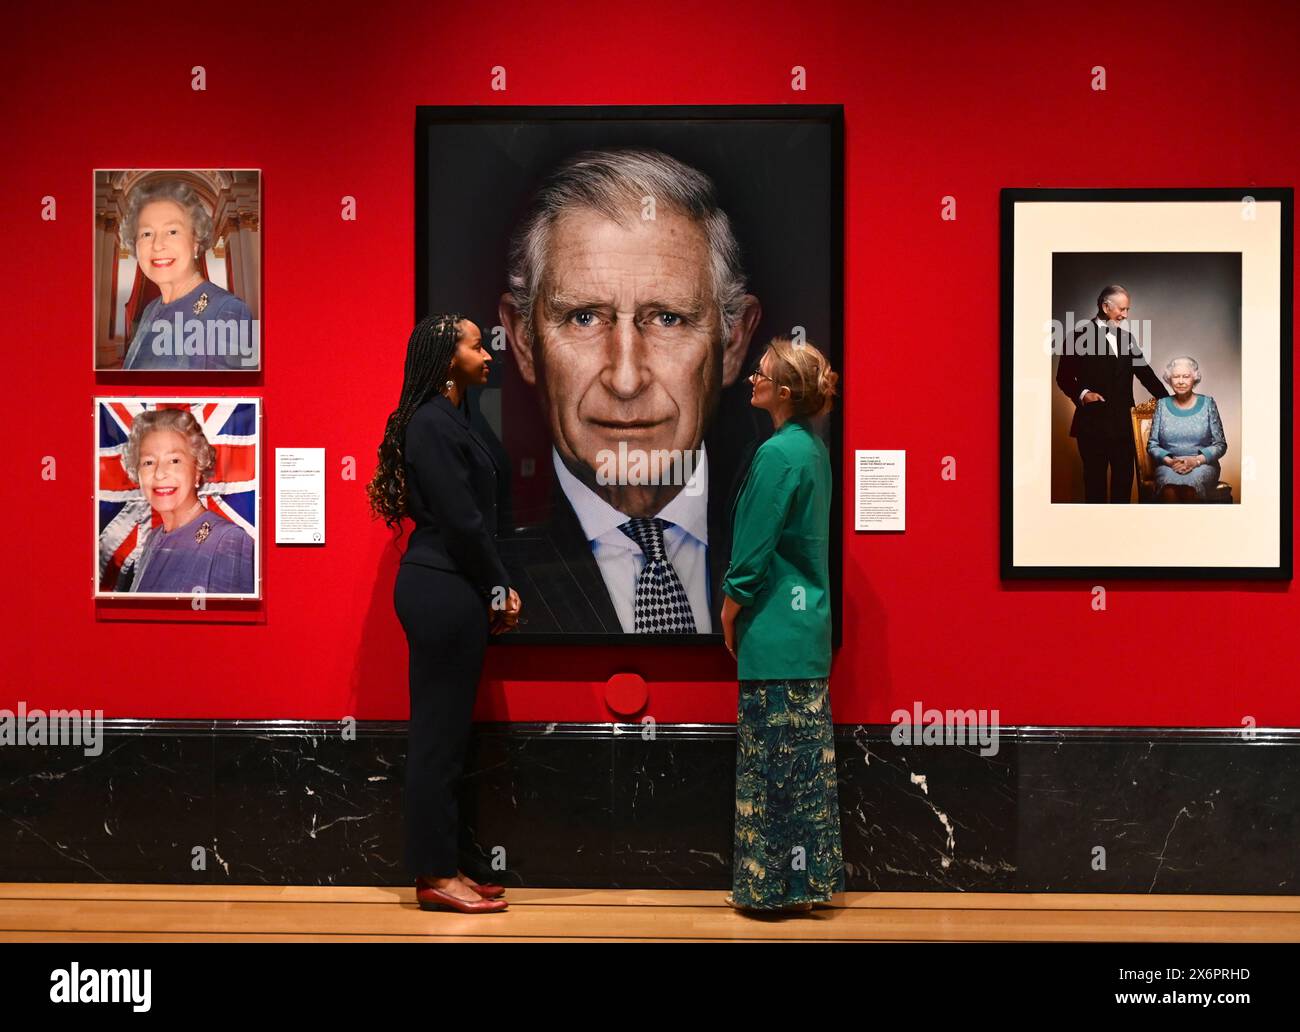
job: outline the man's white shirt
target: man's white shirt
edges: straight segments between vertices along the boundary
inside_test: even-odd
[[[1117,339],[1113,331],[1109,327],[1106,321],[1098,318],[1093,320],[1105,330],[1105,336],[1110,346],[1112,357],[1118,357],[1118,346]],[[1083,395],[1089,392],[1092,388],[1086,388],[1078,395],[1082,402]]]
[[[636,586],[646,558],[637,543],[618,528],[631,517],[614,508],[569,471],[553,445],[552,458],[558,481],[579,521],[600,570],[610,598],[625,633],[633,633]],[[674,525],[664,528],[664,550],[688,596],[698,633],[712,633],[708,579],[708,473],[706,449],[703,445],[691,481],[656,515]],[[699,492],[688,495],[687,487]]]

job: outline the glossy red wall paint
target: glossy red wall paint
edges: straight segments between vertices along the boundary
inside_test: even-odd
[[[1088,584],[1004,585],[998,579],[998,189],[1003,186],[1295,185],[1300,164],[1300,84],[1294,51],[1300,20],[1293,4],[1003,4],[700,3],[613,4],[275,4],[168,7],[165,18],[25,5],[4,34],[5,274],[0,280],[7,331],[8,428],[2,529],[9,547],[2,706],[102,708],[108,717],[403,719],[407,713],[405,644],[390,605],[397,553],[363,504],[376,443],[400,383],[401,355],[413,316],[413,123],[416,104],[843,103],[846,123],[846,428],[844,477],[856,447],[908,450],[908,530],[902,535],[855,535],[845,495],[845,641],[831,676],[835,720],[882,722],[911,705],[998,709],[1002,723],[1239,726],[1300,724],[1291,641],[1300,609],[1290,585],[1110,585],[1107,612],[1092,612]],[[91,398],[97,393],[180,391],[185,384],[95,377],[91,367],[91,170],[96,167],[260,167],[264,172],[264,373],[241,384],[193,391],[264,396],[264,471],[276,446],[326,446],[330,467],[327,547],[283,549],[272,544],[271,476],[262,513],[265,601],[252,620],[120,621],[91,602]],[[501,648],[490,649],[476,717],[515,720],[608,720],[602,682],[617,670],[636,670],[649,682],[649,713],[660,721],[734,721],[735,665],[723,649]],[[339,220],[342,196],[357,197],[358,221]],[[939,220],[942,196],[957,197],[957,221]],[[207,92],[189,89],[193,65],[207,67]],[[790,91],[792,66],[807,68],[807,92]],[[491,66],[505,66],[508,91],[490,90]],[[1107,92],[1089,89],[1095,64],[1107,66]],[[40,219],[43,196],[58,198],[58,221]],[[343,457],[357,457],[358,479],[339,479]],[[956,456],[958,479],[940,480],[940,461]],[[57,459],[57,480],[41,479],[43,457]]]

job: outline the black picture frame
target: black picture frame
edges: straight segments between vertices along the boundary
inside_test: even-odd
[[[828,130],[828,188],[824,199],[827,215],[827,264],[831,274],[828,286],[827,338],[816,341],[837,371],[841,369],[845,350],[843,328],[844,266],[843,105],[690,105],[418,106],[415,111],[415,320],[423,318],[437,301],[430,286],[432,267],[430,133],[441,126],[465,127],[480,124],[495,126],[521,122],[533,124],[586,122],[599,123],[722,121],[730,122],[819,124]],[[837,399],[826,424],[826,441],[832,464],[832,490],[829,553],[833,649],[842,645],[843,551],[843,409],[849,390],[841,371]],[[519,628],[510,634],[492,636],[492,644],[628,645],[721,646],[723,633],[672,634],[559,632],[555,633],[521,633]]]
[[[1015,581],[1065,579],[1175,581],[1291,581],[1293,574],[1293,331],[1294,187],[1250,187],[1234,188],[1003,188],[1000,197],[1000,577]],[[1278,563],[1264,566],[1195,566],[1177,567],[1122,565],[1017,565],[1014,559],[1015,529],[1013,520],[1015,349],[1014,329],[1016,257],[1015,253],[1017,205],[1060,202],[1240,202],[1249,197],[1258,202],[1280,203],[1279,280],[1279,358],[1277,376],[1279,427]]]

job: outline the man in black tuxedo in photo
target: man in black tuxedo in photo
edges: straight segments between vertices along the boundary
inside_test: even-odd
[[[1076,406],[1069,433],[1076,438],[1082,462],[1086,503],[1130,503],[1136,455],[1132,430],[1133,380],[1135,376],[1154,398],[1166,396],[1169,392],[1148,363],[1135,338],[1119,325],[1128,319],[1131,298],[1123,286],[1112,284],[1103,289],[1098,298],[1098,314],[1086,323],[1075,327],[1073,340],[1059,361],[1055,382]],[[1107,470],[1110,474],[1109,500],[1107,496]]]

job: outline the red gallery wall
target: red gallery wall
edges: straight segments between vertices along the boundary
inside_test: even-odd
[[[886,722],[897,707],[996,707],[1004,724],[1227,725],[1300,725],[1292,642],[1300,607],[1291,584],[1110,584],[1107,611],[1092,611],[1088,583],[1004,584],[998,578],[998,188],[1005,186],[1284,186],[1300,181],[1300,17],[1294,4],[803,3],[598,3],[278,3],[109,8],[94,4],[20,5],[4,33],[4,276],[8,440],[3,448],[6,597],[3,706],[102,708],[107,717],[405,719],[406,646],[390,604],[397,554],[363,499],[382,425],[399,389],[402,353],[413,318],[413,129],[416,104],[844,104],[846,131],[845,452],[839,475],[848,477],[854,447],[908,450],[907,532],[855,535],[845,491],[844,645],[833,662],[832,697],[837,722]],[[263,603],[251,622],[110,620],[91,600],[92,397],[97,393],[192,392],[188,383],[97,378],[91,367],[91,169],[98,167],[254,167],[263,169],[264,371],[247,383],[208,390],[264,397]],[[650,682],[649,712],[659,721],[734,721],[736,668],[724,649],[532,647],[490,648],[477,719],[610,721],[602,686],[612,672],[634,669]],[[329,465],[327,546],[287,548],[273,545],[273,448],[325,446]],[[957,197],[958,220],[940,221],[941,197]],[[357,222],[339,219],[342,196],[357,197]],[[506,67],[508,91],[490,90],[491,66]],[[807,92],[790,91],[792,66],[807,68]],[[193,65],[207,67],[207,92],[190,90]],[[1106,65],[1108,90],[1091,90],[1091,67]],[[58,221],[40,219],[43,196],[57,198]],[[939,478],[943,456],[957,456],[957,480]],[[357,457],[357,480],[339,477],[343,457]],[[57,479],[41,479],[43,457],[56,458]]]

